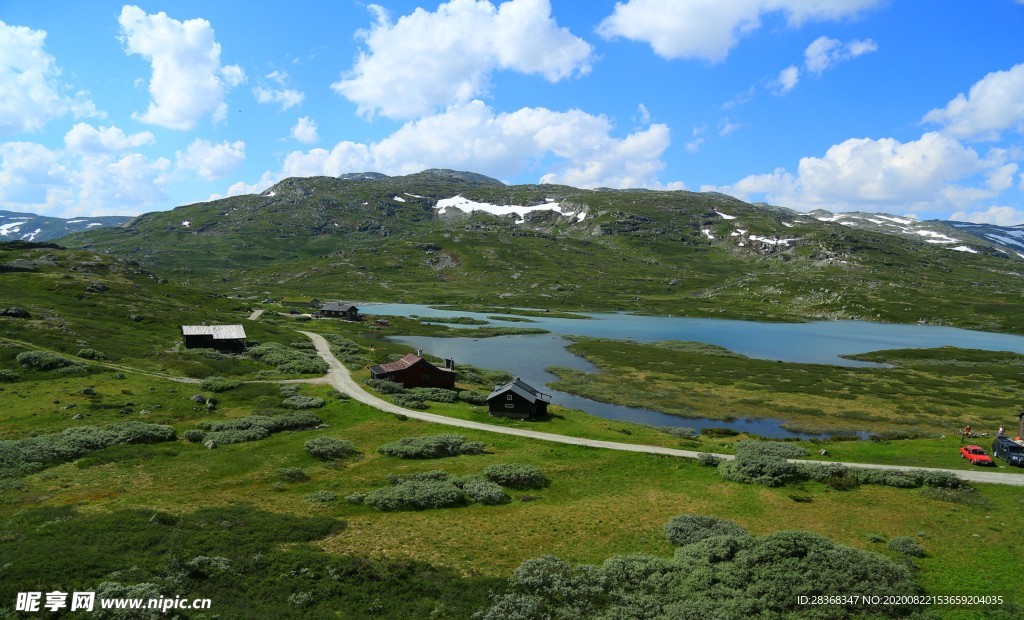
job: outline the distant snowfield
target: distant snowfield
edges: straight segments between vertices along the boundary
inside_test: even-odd
[[[18,222],[11,222],[6,224],[0,225],[0,236],[8,236],[11,232],[15,233],[20,232],[20,226],[21,226],[27,223],[27,221],[20,221]]]
[[[399,202],[408,202],[403,198],[397,195],[393,197],[393,200]]]
[[[724,219],[729,220],[737,219],[736,218],[736,217],[721,212],[715,211],[717,215],[718,215]]]
[[[586,212],[575,214],[570,211],[563,211],[558,202],[552,201],[542,205],[525,206],[519,205],[497,205],[472,201],[459,195],[451,198],[439,200],[434,207],[441,214],[445,214],[450,207],[465,212],[481,211],[500,216],[515,214],[519,218],[516,223],[523,223],[525,214],[534,211],[553,211],[566,216],[575,216],[579,222],[586,218]]]
[[[977,254],[978,252],[970,247],[961,245],[953,248],[952,249],[957,251],[968,252],[973,254]]]

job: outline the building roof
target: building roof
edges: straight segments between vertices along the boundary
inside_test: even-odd
[[[321,310],[325,311],[346,312],[352,309],[358,310],[358,308],[351,303],[343,302],[334,301],[325,303],[321,306]]]
[[[199,336],[206,335],[211,336],[215,340],[245,339],[246,336],[243,325],[181,325],[181,331],[184,336]]]
[[[536,402],[538,401],[550,403],[552,398],[548,395],[539,391],[522,381],[519,377],[515,377],[512,381],[502,385],[496,386],[495,390],[487,397],[488,401],[509,391],[513,392],[526,400]]]
[[[447,368],[443,368],[435,366],[421,357],[413,353],[409,353],[398,360],[370,367],[371,372],[375,374],[396,372],[406,369],[420,362],[423,362],[429,365],[434,366],[437,370],[445,372],[455,372]]]

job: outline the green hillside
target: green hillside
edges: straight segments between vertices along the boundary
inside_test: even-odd
[[[1012,309],[1020,302],[1024,264],[990,248],[978,246],[976,254],[815,218],[777,207],[748,204],[722,194],[636,190],[586,190],[550,185],[507,186],[483,176],[446,171],[428,171],[400,178],[373,174],[287,179],[261,194],[233,197],[140,216],[121,227],[74,234],[60,241],[70,246],[113,253],[174,282],[256,300],[268,295],[599,310],[621,310],[665,314],[774,320],[855,319],[954,325],[968,328],[1024,333],[1024,315]],[[458,196],[495,205],[559,205],[558,211],[534,211],[522,217],[436,210],[437,201]]]

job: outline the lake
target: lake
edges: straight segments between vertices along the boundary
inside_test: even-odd
[[[811,363],[868,367],[876,364],[844,359],[840,356],[888,349],[954,347],[1024,353],[1024,337],[925,325],[906,325],[851,321],[823,321],[804,323],[767,323],[731,320],[644,316],[616,313],[578,313],[591,318],[583,319],[532,317],[530,323],[492,320],[498,312],[476,313],[411,304],[367,304],[360,307],[365,314],[389,316],[418,316],[422,319],[467,316],[487,321],[494,326],[534,327],[549,330],[550,334],[480,338],[393,337],[389,339],[439,357],[452,358],[457,362],[509,372],[551,395],[555,404],[584,411],[605,418],[659,426],[686,426],[694,428],[725,427],[769,437],[813,437],[784,430],[779,420],[755,418],[726,421],[703,418],[683,418],[649,410],[602,403],[541,387],[557,378],[543,370],[551,366],[569,367],[589,372],[598,370],[592,364],[568,351],[565,336],[575,335],[649,342],[668,340],[693,341],[717,345],[750,357],[796,363]]]

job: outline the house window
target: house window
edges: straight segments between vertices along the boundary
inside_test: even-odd
[[[516,406],[514,405],[515,404],[509,403],[505,405],[505,408],[510,409],[514,408]]]
[[[507,396],[507,400],[509,401],[513,400],[513,396],[512,394],[508,394]]]

